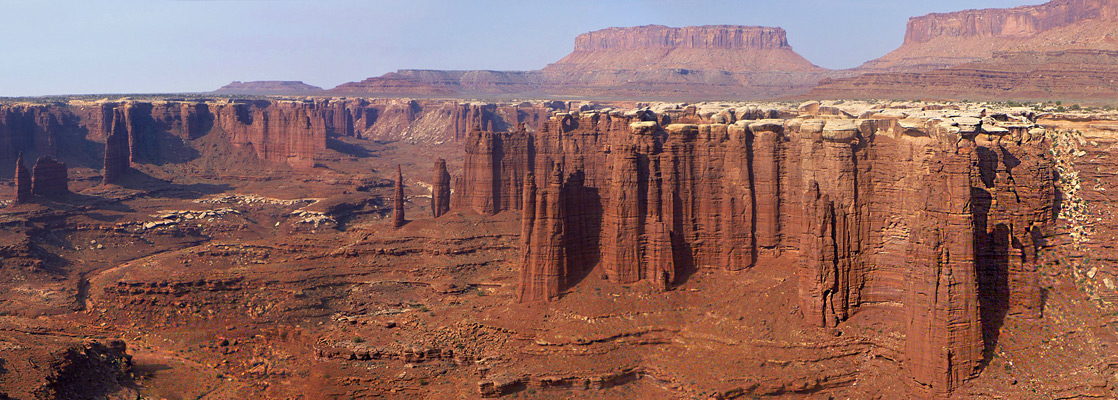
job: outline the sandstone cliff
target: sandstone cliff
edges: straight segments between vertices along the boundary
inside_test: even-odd
[[[858,69],[862,72],[915,72],[948,67],[989,57],[998,51],[1015,50],[1046,51],[1089,48],[1111,50],[1118,50],[1118,43],[1113,40],[1116,29],[1113,23],[1118,19],[1118,2],[1111,0],[1054,0],[1041,5],[1002,9],[969,10],[916,17],[909,20],[903,46],[878,59],[867,62]]]
[[[909,22],[904,44],[895,51],[851,71],[861,75],[851,77],[823,79],[807,96],[814,98],[975,99],[1001,100],[1106,99],[1118,95],[1118,40],[1118,0],[1054,0],[1042,5],[1002,9],[971,10],[913,18]]]
[[[557,113],[536,132],[474,132],[468,141],[466,171],[455,206],[485,213],[523,210],[521,302],[553,299],[592,270],[619,284],[647,282],[662,290],[697,268],[746,269],[758,263],[783,263],[798,268],[800,309],[809,324],[836,327],[863,307],[896,304],[907,317],[898,325],[906,333],[905,362],[915,388],[921,392],[945,394],[976,374],[985,344],[984,328],[1006,312],[1036,316],[1041,295],[1036,283],[1035,230],[1050,223],[1054,195],[1050,161],[1043,136],[1016,117],[1003,124],[992,119],[976,124],[962,115],[910,120],[803,116],[784,120],[736,120],[748,111],[731,109],[718,112],[670,111]],[[657,121],[689,119],[704,123],[660,125]],[[730,124],[708,123],[716,115]]]
[[[35,104],[0,104],[0,173],[13,175],[17,156],[22,151],[29,160],[48,154],[73,166],[102,170],[102,182],[115,182],[134,167],[146,164],[159,165],[189,162],[200,157],[200,151],[231,146],[259,159],[308,169],[328,146],[329,137],[336,135],[383,141],[402,141],[435,145],[462,142],[471,128],[498,131],[515,130],[521,124],[536,125],[547,116],[552,106],[565,107],[565,103],[522,102],[517,104],[465,103],[456,100],[332,99],[308,100],[242,100],[200,101],[171,100],[137,101],[132,100]]]

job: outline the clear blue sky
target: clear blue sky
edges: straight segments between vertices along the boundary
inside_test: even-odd
[[[648,0],[572,0],[550,1],[522,0],[206,0],[182,1],[160,0],[0,0],[0,96],[20,96],[87,93],[156,93],[210,91],[234,80],[299,80],[326,88],[404,68],[525,70],[538,69],[570,53],[576,34],[607,27],[658,24],[673,26],[724,24],[779,26],[787,30],[792,47],[815,64],[830,68],[850,68],[900,46],[908,17],[973,8],[997,8],[1039,3],[1043,0],[942,0],[933,2],[912,0]]]

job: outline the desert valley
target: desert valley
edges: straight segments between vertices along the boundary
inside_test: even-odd
[[[0,368],[0,399],[471,399],[476,398],[619,399],[897,399],[904,398],[1105,399],[1118,397],[1118,88],[1118,0],[1056,0],[1040,5],[912,17],[902,47],[854,69],[821,69],[792,50],[783,28],[750,26],[620,27],[580,34],[569,55],[536,71],[403,70],[327,89],[290,81],[236,81],[212,92],[164,95],[82,95],[0,99]]]

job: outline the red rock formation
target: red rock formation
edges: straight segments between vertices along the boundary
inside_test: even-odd
[[[733,124],[677,124],[666,127],[619,113],[588,112],[558,113],[535,134],[474,132],[468,140],[466,174],[472,183],[463,197],[491,209],[513,177],[496,173],[505,164],[546,166],[566,173],[554,176],[539,190],[535,182],[518,181],[525,211],[521,299],[528,302],[550,299],[595,267],[612,281],[628,284],[644,280],[665,289],[681,272],[696,268],[741,269],[790,257],[796,259],[801,309],[807,322],[821,326],[838,326],[868,304],[894,304],[906,318],[901,325],[912,382],[921,391],[944,395],[975,374],[985,344],[984,329],[995,329],[1006,312],[1036,316],[1040,300],[1035,272],[1036,228],[1048,225],[1054,196],[1046,144],[1023,129],[980,128],[990,133],[981,136],[933,125],[924,128],[892,119],[870,120],[807,117],[788,120],[743,121]],[[495,143],[514,140],[527,145],[495,153]],[[599,196],[575,196],[592,192]]]
[[[129,143],[129,136],[130,137],[124,110],[120,108],[116,108],[113,112],[113,118],[111,126],[111,132],[105,141],[104,160],[102,174],[104,184],[116,183],[131,170],[131,153]]]
[[[65,109],[56,105],[43,105],[5,104],[0,106],[0,157],[5,173],[14,172],[6,169],[13,166],[19,152],[24,152],[30,155],[57,154],[59,139],[68,132],[64,125],[67,113]]]
[[[530,174],[525,177],[522,225],[522,265],[520,277],[519,300],[525,302],[546,301],[558,296],[568,267],[567,261],[564,231],[564,203],[561,198],[563,182],[562,172],[557,169],[548,174],[546,186],[537,191],[534,176]]]
[[[522,203],[523,176],[533,168],[532,159],[531,138],[522,131],[513,133],[484,131],[475,131],[465,141],[466,154],[463,178],[459,181],[453,204],[455,208],[470,209],[483,214],[493,214],[508,210],[521,210]]]
[[[913,226],[917,226],[906,256],[908,269],[904,291],[905,317],[905,366],[919,388],[939,396],[947,395],[964,381],[974,376],[983,357],[983,336],[979,310],[979,294],[976,270],[975,246],[968,232],[974,229],[971,205],[971,169],[974,162],[973,148],[961,148],[958,155],[949,154],[929,162],[931,171],[922,194],[923,209],[913,215]]]
[[[1072,99],[1111,98],[1118,94],[1113,82],[1118,76],[1118,43],[1112,39],[1118,32],[1118,0],[1054,0],[1042,5],[1002,9],[971,10],[931,15],[910,19],[904,45],[883,57],[870,61],[855,70],[863,75],[834,79],[824,79],[807,96],[814,98],[981,99],[997,100],[1018,99],[1026,100],[1060,98]]]
[[[451,178],[446,167],[446,161],[441,158],[436,160],[434,167],[434,175],[432,187],[432,196],[431,207],[433,215],[436,218],[450,211],[450,201],[451,191],[450,184]]]
[[[999,51],[1022,49],[1045,51],[1088,48],[1118,50],[1118,46],[1108,37],[1115,32],[1113,23],[1118,17],[1118,3],[1113,0],[1054,0],[1044,4],[1004,9],[969,10],[956,12],[931,14],[909,20],[904,42],[901,47],[881,58],[867,62],[858,69],[864,72],[916,72],[948,67],[987,58]]]
[[[49,156],[42,156],[36,162],[32,169],[31,188],[32,194],[47,197],[51,197],[68,193],[68,177],[66,164]]]
[[[404,70],[341,85],[328,92],[341,95],[450,96],[469,98],[496,94],[535,97],[542,95],[629,96],[646,100],[650,98],[709,98],[714,95],[729,98],[760,98],[805,91],[825,76],[847,76],[846,72],[828,71],[812,64],[792,50],[782,28],[747,26],[697,26],[677,28],[651,25],[647,26],[605,29],[577,36],[573,53],[539,71],[460,71]]]
[[[251,147],[261,159],[283,162],[295,167],[306,168],[313,167],[315,156],[326,148],[327,123],[321,108],[312,102],[266,102],[261,104],[251,103],[233,103],[219,108],[215,124],[221,127],[234,145]]]
[[[815,71],[820,69],[793,52],[783,29],[772,27],[748,26],[694,26],[677,28],[655,25],[637,27],[609,28],[582,34],[576,38],[574,51],[563,59],[545,68],[545,72],[577,66],[595,71],[624,70],[634,70],[646,68],[682,68],[698,70],[718,70],[734,72],[779,71]]]
[[[32,194],[32,190],[31,185],[32,181],[30,173],[26,167],[23,158],[23,153],[20,152],[16,161],[15,178],[15,188],[16,196],[13,204],[19,204],[27,202],[30,198]]]
[[[401,168],[398,164],[397,169],[397,174],[394,186],[394,220],[393,225],[396,229],[402,227],[406,222],[405,214],[404,210],[405,196],[403,188],[403,181]]]

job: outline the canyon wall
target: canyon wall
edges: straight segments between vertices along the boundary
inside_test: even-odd
[[[149,101],[111,101],[34,104],[0,104],[0,174],[12,176],[17,155],[22,152],[31,160],[47,155],[76,166],[102,170],[104,183],[115,182],[135,165],[185,162],[192,159],[191,141],[210,135],[219,136],[218,142],[251,150],[258,158],[301,168],[313,167],[317,156],[328,149],[331,138],[344,136],[383,141],[404,141],[429,144],[455,143],[465,140],[469,129],[482,129],[502,131],[515,130],[522,124],[536,125],[556,106],[566,107],[563,103],[526,103],[511,104],[467,103],[449,100],[365,99],[330,99],[297,100],[238,100],[204,101],[169,100]]]
[[[1095,50],[1117,51],[1118,43],[1112,39],[1116,31],[1114,22],[1118,20],[1118,0],[1054,0],[1044,4],[1004,9],[967,10],[949,13],[937,13],[909,19],[903,45],[880,58],[869,61],[855,70],[860,73],[877,73],[924,72],[987,59],[1001,52],[1033,52],[1040,53],[1056,51]],[[1050,77],[1059,73],[1049,72]]]
[[[1118,2],[1111,0],[1057,0],[1040,5],[1003,9],[970,10],[947,13],[935,13],[909,19],[904,44],[928,42],[943,37],[983,38],[990,37],[1028,37],[1042,32],[1064,27],[1085,20],[1115,20],[1118,16]]]
[[[1051,221],[1054,192],[1051,164],[1042,132],[1021,116],[978,119],[959,115],[930,119],[861,119],[808,115],[789,119],[737,120],[754,112],[732,109],[717,113],[688,110],[661,113],[585,112],[557,113],[535,132],[474,132],[466,142],[467,162],[454,207],[488,213],[519,209],[523,215],[521,302],[552,300],[593,270],[620,284],[647,282],[663,290],[700,267],[737,271],[768,262],[795,269],[799,282],[800,310],[808,323],[823,327],[839,325],[863,307],[896,308],[894,324],[906,334],[904,361],[917,390],[944,395],[977,373],[986,341],[984,329],[1009,312],[1037,316],[1041,299],[1034,257],[1038,235]],[[698,119],[701,124],[660,123]]]
[[[38,196],[49,197],[53,197],[65,194],[69,192],[68,185],[68,172],[66,164],[49,156],[42,156],[37,160],[32,169],[31,184],[31,193]]]

